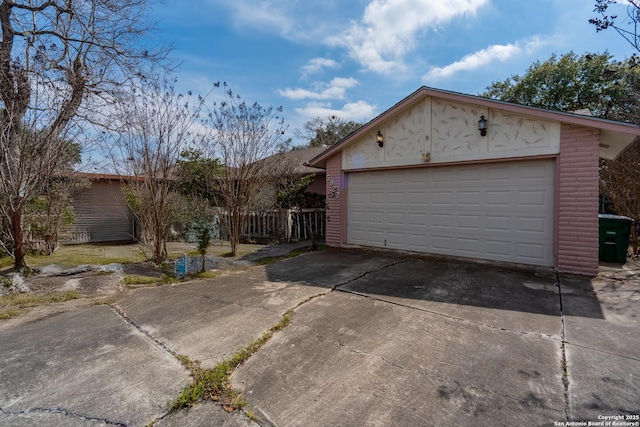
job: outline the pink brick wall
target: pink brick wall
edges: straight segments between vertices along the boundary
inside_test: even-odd
[[[590,275],[596,275],[598,271],[598,247],[599,243],[598,230],[599,160],[599,130],[580,126],[562,124],[561,130],[560,153],[558,160],[557,185],[557,209],[556,266],[558,271]]]
[[[343,243],[342,234],[342,198],[346,196],[342,183],[341,153],[338,153],[327,160],[326,167],[326,200],[327,204],[326,219],[326,231],[325,240],[327,245],[332,246],[338,246]]]

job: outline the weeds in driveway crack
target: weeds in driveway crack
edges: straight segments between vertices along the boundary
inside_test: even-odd
[[[190,383],[183,389],[181,393],[169,406],[169,414],[192,406],[197,402],[207,399],[218,402],[229,412],[242,409],[247,403],[241,394],[232,388],[230,378],[236,368],[247,360],[271,339],[274,333],[280,331],[290,324],[294,309],[289,309],[282,317],[281,321],[258,338],[251,341],[248,346],[237,351],[231,358],[223,360],[211,369],[203,369],[198,361],[193,361],[182,355],[174,355],[186,369],[190,371],[192,379]]]

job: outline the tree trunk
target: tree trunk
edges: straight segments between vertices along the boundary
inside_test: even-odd
[[[26,267],[25,258],[25,252],[23,239],[22,216],[22,210],[17,210],[11,214],[12,228],[14,247],[14,268],[19,269]]]
[[[164,228],[161,220],[156,215],[154,219],[156,223],[154,227],[153,238],[153,249],[154,247],[153,261],[157,264],[162,264],[166,258],[166,248],[164,236]]]
[[[237,257],[238,253],[238,246],[240,238],[241,232],[241,223],[240,216],[241,218],[240,212],[236,211],[232,213],[227,213],[228,221],[228,235],[231,248],[231,257]]]

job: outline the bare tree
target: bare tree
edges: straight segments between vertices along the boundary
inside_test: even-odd
[[[620,157],[612,161],[603,161],[600,170],[600,190],[602,194],[606,195],[611,202],[615,211],[619,214],[633,219],[634,221],[631,231],[631,238],[634,255],[640,255],[640,238],[637,227],[638,219],[640,212],[640,141],[636,141],[620,155]]]
[[[600,170],[600,185],[601,193],[607,196],[617,213],[630,217],[634,220],[631,232],[634,255],[640,255],[640,237],[638,233],[638,225],[640,221],[640,142],[636,141],[615,160],[611,161],[603,161]],[[612,28],[638,52],[640,52],[640,0],[628,0],[624,2],[615,0],[595,0],[595,7],[594,11],[599,16],[588,21],[596,27],[596,32]],[[638,103],[640,88],[638,76],[640,72],[640,58],[637,53],[624,61],[627,67],[627,71],[624,75],[626,80],[631,83],[626,91],[626,96],[623,101],[626,108],[614,118],[640,124],[639,113],[640,107]],[[625,9],[624,16],[612,14],[612,7],[618,6]]]
[[[595,26],[597,31],[605,30],[612,27],[619,34],[633,47],[640,52],[640,35],[639,31],[640,21],[640,0],[627,0],[624,2],[617,0],[595,0],[595,11],[599,17],[589,19],[589,22]],[[611,14],[609,8],[614,5],[618,5],[623,8],[622,3],[626,4],[625,16],[621,17],[617,15]]]
[[[5,0],[0,3],[0,24],[2,35],[0,43],[0,191],[3,220],[7,227],[9,252],[13,255],[16,268],[24,267],[23,212],[28,203],[40,193],[49,176],[69,161],[69,145],[64,143],[75,117],[89,115],[90,107],[103,96],[108,96],[116,86],[129,76],[141,74],[143,65],[164,55],[146,46],[143,37],[149,28],[145,15],[149,4],[148,0],[88,0],[80,2],[65,0],[53,0],[37,2],[32,0]]]
[[[258,161],[280,150],[284,150],[290,142],[284,139],[286,127],[283,120],[280,116],[282,109],[271,106],[264,107],[257,103],[247,104],[224,83],[225,94],[223,100],[213,104],[208,116],[209,132],[200,140],[196,150],[209,159],[217,158],[222,164],[223,173],[219,173],[214,176],[215,192],[220,205],[225,211],[221,218],[226,227],[233,257],[238,255],[238,245],[250,211],[257,205],[262,189],[272,176],[268,163]]]
[[[116,117],[119,127],[116,139],[111,150],[115,167],[119,174],[135,176],[125,189],[128,203],[142,226],[140,241],[141,247],[151,260],[158,264],[163,262],[167,257],[166,243],[175,214],[175,205],[179,200],[179,195],[173,189],[173,182],[180,155],[194,136],[193,129],[203,105],[204,100],[201,96],[183,95],[176,93],[174,86],[175,81],[162,80],[158,81],[153,80],[141,88],[132,88],[130,98],[124,102]]]

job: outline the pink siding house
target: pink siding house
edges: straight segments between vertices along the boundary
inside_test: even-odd
[[[640,136],[640,126],[582,115],[527,107],[458,93],[422,87],[340,142],[314,157],[308,165],[326,170],[325,184],[327,198],[326,243],[331,246],[374,247],[554,268],[561,272],[595,275],[598,269],[598,222],[599,158],[613,159]],[[486,121],[486,131],[480,132],[480,121]]]

